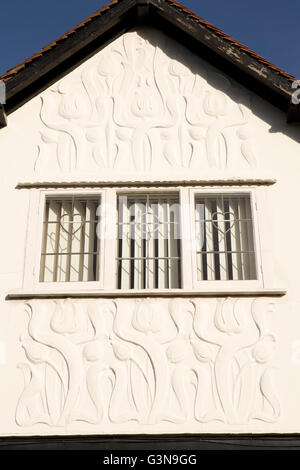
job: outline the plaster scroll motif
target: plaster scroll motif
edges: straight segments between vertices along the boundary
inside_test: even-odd
[[[272,357],[277,340],[268,328],[267,315],[275,307],[269,298],[227,298],[216,299],[193,298],[155,299],[73,300],[30,300],[25,307],[29,315],[28,329],[21,339],[21,344],[24,351],[24,361],[19,366],[24,376],[24,387],[16,407],[16,421],[20,427],[42,423],[49,426],[70,426],[77,421],[92,425],[106,422],[111,425],[132,422],[153,427],[165,422],[177,425],[191,422],[202,423],[216,422],[233,425],[262,421],[266,423],[274,422],[280,418],[280,405],[274,383]]]
[[[96,55],[85,64],[42,93],[40,117],[42,129],[35,166],[37,172],[47,171],[50,167],[66,174],[87,169],[106,172],[116,169],[121,172],[132,171],[139,173],[171,168],[190,170],[210,168],[223,169],[238,165],[249,167],[257,166],[257,157],[254,145],[255,130],[251,124],[252,117],[249,93],[235,85],[231,80],[186,51],[183,47],[158,31],[143,28],[125,34]]]

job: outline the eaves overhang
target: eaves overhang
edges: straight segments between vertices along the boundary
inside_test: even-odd
[[[77,66],[123,33],[141,24],[150,24],[162,30],[239,82],[286,113],[288,123],[300,123],[300,104],[292,104],[292,96],[295,91],[294,84],[296,78],[271,63],[183,6],[174,0],[113,0],[106,6],[89,17],[74,28],[38,52],[33,56],[7,72],[0,77],[6,84],[6,104],[0,106],[0,127],[4,127],[7,123],[6,116],[17,109],[34,96]]]

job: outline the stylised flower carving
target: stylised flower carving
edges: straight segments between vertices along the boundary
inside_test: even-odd
[[[157,112],[157,107],[153,96],[151,96],[150,90],[143,89],[143,93],[136,92],[134,95],[131,106],[131,111],[136,117],[145,118],[154,116]]]
[[[203,104],[204,110],[207,115],[215,117],[228,115],[229,110],[229,103],[228,99],[225,94],[219,91],[212,91],[214,92],[207,91],[205,95],[204,103]]]
[[[42,345],[31,340],[27,340],[22,343],[22,347],[23,347],[25,352],[28,359],[34,363],[46,362],[48,355],[48,351],[46,347]]]
[[[111,54],[102,56],[99,62],[98,67],[98,73],[103,76],[108,77],[113,77],[117,75],[119,73],[121,64],[117,57],[117,54],[112,52]]]
[[[77,322],[77,318],[78,312],[76,312],[76,305],[72,302],[64,301],[66,302],[57,302],[56,307],[51,320],[51,326],[52,330],[58,333],[63,334],[68,334],[76,332],[78,328]]]
[[[58,91],[61,97],[59,107],[58,109],[59,115],[66,119],[78,119],[82,117],[88,110],[86,101],[84,97],[80,94],[76,94],[72,92],[68,92],[67,88],[63,84],[59,84]]]
[[[87,361],[92,362],[94,362],[100,359],[104,356],[104,352],[103,345],[98,341],[92,341],[86,345],[83,351],[83,355]]]
[[[240,334],[245,326],[239,313],[243,314],[243,310],[237,301],[233,301],[229,298],[225,298],[227,299],[218,301],[217,307],[214,320],[215,324],[219,331],[229,334]]]
[[[149,332],[155,333],[159,331],[161,322],[158,314],[148,301],[144,301],[137,304],[134,315],[132,321],[132,326],[137,330],[144,333],[151,333]]]
[[[254,347],[252,351],[252,355],[256,362],[261,363],[259,364],[264,364],[271,360],[272,357],[274,352],[275,346],[275,340],[274,336],[270,335],[267,335],[259,340],[259,341]]]
[[[209,346],[203,343],[197,342],[192,342],[192,346],[195,357],[201,362],[212,362],[214,359],[213,355],[212,350]]]
[[[186,356],[188,352],[188,345],[184,340],[180,339],[170,345],[167,349],[166,353],[169,361],[173,363],[177,363],[182,361]]]
[[[186,76],[190,75],[190,71],[185,65],[180,62],[176,60],[172,60],[170,63],[169,68],[169,73],[174,76],[179,77]]]
[[[130,359],[131,359],[131,352],[130,348],[126,345],[118,343],[113,343],[112,346],[116,358],[122,361],[126,361]]]

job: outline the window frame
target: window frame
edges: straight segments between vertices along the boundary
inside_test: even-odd
[[[164,188],[164,190],[155,191],[143,190],[139,191],[135,190],[131,191],[117,191],[116,194],[117,201],[120,196],[125,195],[130,198],[136,199],[140,196],[147,198],[154,195],[161,199],[173,197],[178,200],[179,210],[179,216],[180,232],[181,230],[181,226],[180,221],[182,217],[181,190],[179,188],[171,190]],[[118,265],[117,261],[118,257],[118,248],[116,248],[116,263],[115,284],[115,288],[120,292],[128,289],[118,288],[117,286],[119,285],[118,270]],[[179,284],[181,284],[182,276],[181,277],[182,262],[182,258],[181,253],[182,247],[181,236],[179,239],[179,261],[178,266],[180,274],[179,276]],[[162,289],[167,290],[181,289],[181,287],[172,288],[168,287],[163,288],[159,287],[157,288],[140,288],[137,290],[150,291]],[[119,231],[119,213],[117,208],[116,220],[117,218],[116,224]],[[116,241],[118,245],[119,241],[118,235],[117,234]],[[138,289],[130,289],[130,291]]]
[[[31,193],[30,204],[30,210],[31,214],[29,221],[31,228],[28,233],[30,239],[26,246],[25,266],[24,281],[25,285],[37,290],[50,291],[54,290],[59,291],[63,291],[68,290],[72,291],[81,290],[94,290],[103,289],[103,285],[104,261],[101,257],[101,253],[104,247],[105,242],[104,231],[104,225],[101,226],[101,234],[99,256],[99,281],[54,281],[50,282],[40,281],[41,255],[43,242],[44,214],[46,200],[47,196],[52,198],[67,197],[74,195],[90,196],[95,195],[101,202],[101,219],[102,217],[103,203],[106,192],[98,188],[96,190],[81,188],[66,188],[57,190],[53,189],[36,191]],[[39,227],[39,230],[34,231],[34,227]]]
[[[30,190],[30,205],[27,234],[23,283],[23,291],[46,292],[94,293],[101,292],[112,293],[117,296],[121,293],[136,294],[141,295],[149,293],[171,292],[178,293],[190,292],[201,293],[210,293],[242,291],[250,293],[256,289],[262,289],[270,286],[270,273],[262,254],[260,231],[266,228],[261,226],[265,220],[259,210],[266,210],[265,204],[262,204],[261,188],[256,187],[223,185],[218,187],[211,185],[199,186],[190,186],[187,181],[187,185],[173,186],[139,186],[135,185],[121,186],[101,186],[87,188],[78,186],[46,189],[36,188]],[[181,288],[173,288],[129,289],[125,291],[117,288],[117,265],[116,261],[117,253],[117,198],[119,194],[159,193],[164,194],[169,193],[178,194],[180,207],[180,217],[182,234],[180,242]],[[196,194],[246,194],[250,196],[253,225],[253,233],[256,263],[257,280],[197,280],[197,268],[194,208]],[[44,210],[46,197],[72,196],[76,195],[98,196],[101,201],[101,237],[99,255],[99,281],[52,282],[40,282],[40,274],[41,252],[43,233]],[[115,209],[106,213],[106,209],[111,207]]]
[[[157,288],[151,289],[130,289],[126,290],[118,289],[116,280],[117,272],[116,264],[117,254],[117,216],[118,218],[117,209],[117,199],[119,195],[131,194],[148,194],[152,193],[154,194],[158,193],[165,194],[167,193],[178,194],[179,203],[180,209],[179,208],[181,227],[184,227],[183,221],[185,216],[184,214],[182,201],[184,200],[187,187],[176,187],[172,186],[168,187],[144,187],[146,186],[139,187],[133,186],[135,187],[116,187],[112,190],[115,192],[114,197],[114,201],[115,210],[109,223],[114,224],[115,229],[110,228],[111,232],[115,234],[115,244],[110,239],[110,252],[112,255],[115,262],[114,265],[115,269],[112,273],[112,267],[108,268],[110,281],[107,289],[115,291],[116,293],[125,292],[131,292],[135,291],[148,293],[146,292],[171,291],[182,291],[184,288],[184,280],[189,273],[190,269],[187,265],[186,256],[183,255],[183,248],[182,237],[180,241],[180,251],[181,257],[180,261],[181,271],[181,287],[175,289],[169,288],[161,289]],[[113,200],[113,195],[110,198],[111,204]],[[187,288],[191,287],[189,283]]]
[[[232,291],[236,288],[242,289],[251,289],[264,287],[263,271],[262,264],[262,257],[259,230],[258,211],[258,205],[256,188],[246,188],[242,187],[234,188],[209,188],[194,188],[190,189],[190,204],[193,219],[191,223],[191,239],[193,244],[192,257],[193,288],[201,291],[205,290],[209,287],[213,289],[220,289],[232,287]],[[197,273],[196,232],[195,220],[194,213],[196,196],[203,194],[220,194],[244,194],[250,197],[250,204],[253,229],[253,240],[255,256],[256,275],[258,279],[250,280],[197,280]]]

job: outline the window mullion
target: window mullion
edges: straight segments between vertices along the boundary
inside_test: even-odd
[[[189,188],[180,188],[180,220],[181,230],[179,235],[181,243],[181,287],[184,289],[191,289],[193,286],[193,276],[192,251],[195,247],[195,240],[194,235],[192,239],[192,237],[195,233],[191,226],[193,219],[193,211],[191,211],[190,198],[190,192]]]
[[[116,247],[118,238],[117,237],[117,208],[116,191],[112,188],[106,189],[103,194],[103,202],[101,213],[102,226],[101,231],[100,256],[100,264],[102,260],[101,279],[101,283],[104,289],[111,290],[116,288],[116,262],[117,252]]]

